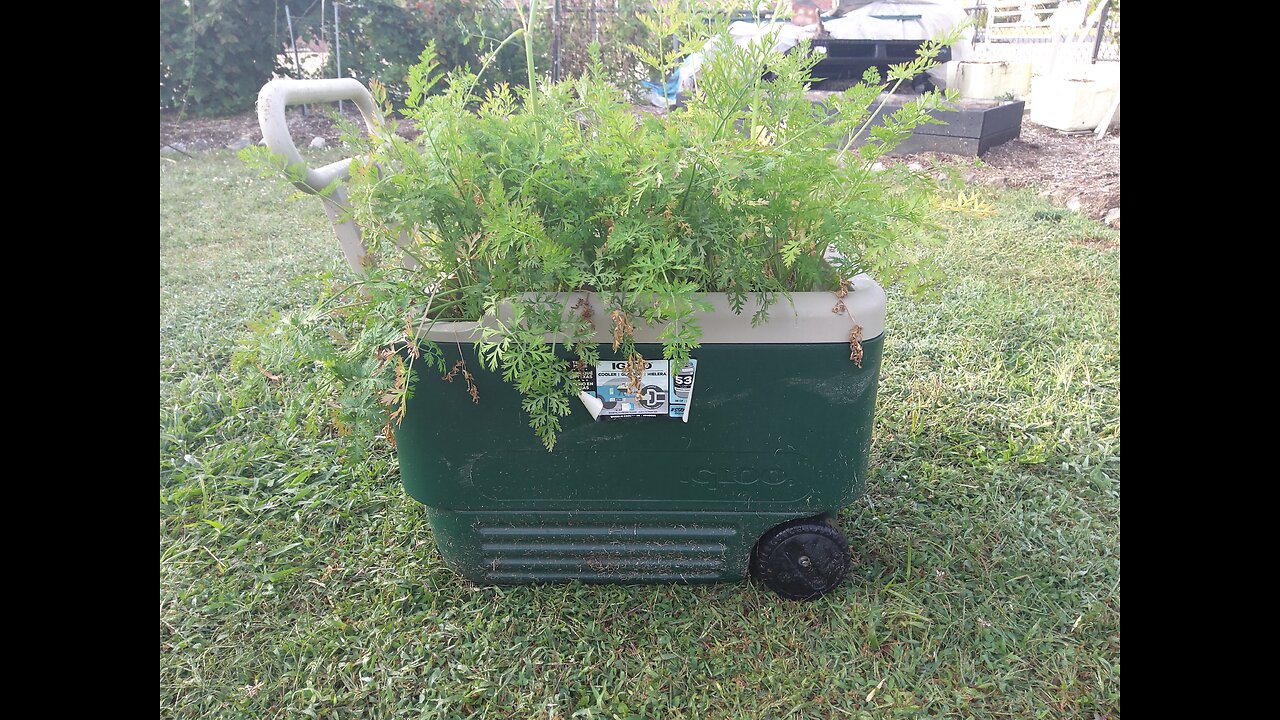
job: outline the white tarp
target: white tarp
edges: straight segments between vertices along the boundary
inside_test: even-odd
[[[902,40],[927,40],[941,36],[967,21],[968,16],[961,4],[952,0],[899,0],[892,2],[873,2],[842,17],[823,22],[826,30],[835,38],[844,39]],[[973,56],[972,44],[973,28],[968,28],[962,33],[962,37],[952,48],[952,59],[959,61],[971,60]]]
[[[873,2],[842,17],[824,21],[825,28],[833,37],[843,39],[905,40],[927,40],[944,34],[967,20],[967,14],[962,5],[954,0],[898,0]]]
[[[968,19],[961,0],[898,0],[893,2],[872,2],[841,17],[824,21],[823,27],[834,39],[904,40],[928,40],[947,33]],[[777,30],[774,46],[777,51],[783,52],[816,35],[818,25],[800,26],[787,22],[757,23],[740,21],[730,24],[729,34],[736,45],[745,46],[760,41],[772,28]],[[686,93],[692,88],[707,54],[715,52],[718,40],[714,38],[699,52],[692,53],[679,68],[679,93]],[[963,33],[962,39],[952,47],[952,60],[960,61],[972,59],[973,53],[971,42],[973,32],[971,27]],[[942,86],[946,75],[940,67],[928,73],[936,85]]]

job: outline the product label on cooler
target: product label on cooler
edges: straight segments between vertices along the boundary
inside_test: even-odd
[[[677,420],[684,420],[692,398],[697,360],[691,359],[674,373],[669,360],[645,360],[645,367],[640,379],[640,393],[630,392],[625,360],[607,360],[597,363],[593,376],[589,371],[584,378],[585,392],[599,399],[603,404],[598,417],[612,419],[630,417],[660,417]]]

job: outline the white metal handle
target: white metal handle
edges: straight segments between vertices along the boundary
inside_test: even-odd
[[[327,79],[311,80],[277,79],[269,82],[260,90],[257,105],[260,128],[267,146],[272,152],[285,157],[289,167],[302,169],[305,179],[294,184],[304,192],[317,194],[336,181],[345,180],[349,175],[350,157],[314,170],[307,167],[291,137],[285,117],[285,110],[289,105],[350,100],[358,107],[369,132],[382,129],[383,119],[368,90],[355,79]],[[357,274],[363,275],[367,252],[358,226],[346,215],[347,197],[345,187],[336,187],[333,192],[322,197],[325,210],[331,221],[347,261]]]
[[[296,184],[303,192],[316,193],[335,182],[346,179],[350,162],[349,158],[315,169],[307,168],[291,136],[285,117],[285,110],[289,105],[346,101],[352,101],[360,111],[367,129],[372,131],[383,126],[383,119],[369,92],[359,81],[352,79],[321,79],[311,80],[278,79],[268,82],[260,91],[257,103],[258,119],[267,147],[273,152],[286,158],[291,168],[305,169],[305,181]]]

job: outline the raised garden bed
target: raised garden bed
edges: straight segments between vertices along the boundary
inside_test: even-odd
[[[910,136],[889,154],[900,156],[932,151],[967,156],[980,156],[990,149],[1020,136],[1025,105],[1023,101],[960,99],[953,103],[955,109],[950,111],[935,111],[931,115],[946,124],[926,124],[918,126]],[[908,95],[896,95],[889,98],[873,119],[873,124],[878,124],[884,115],[893,113],[914,96]],[[809,95],[814,102],[824,102],[829,93],[813,92]]]
[[[946,124],[928,124],[917,127],[910,138],[901,143],[891,155],[906,155],[929,151],[979,157],[991,148],[1019,137],[1023,120],[1025,103],[1021,101],[962,99],[954,103],[955,111],[936,111],[932,115]],[[900,107],[904,99],[892,97],[879,114],[891,113]]]

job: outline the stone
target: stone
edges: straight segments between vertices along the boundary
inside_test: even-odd
[[[1082,208],[1082,203],[1079,196],[1074,196],[1066,201],[1065,205],[1067,209],[1078,212]]]
[[[1120,228],[1120,208],[1116,207],[1108,210],[1105,215],[1104,222],[1111,227],[1118,229]]]
[[[322,149],[327,147],[327,142],[324,137],[316,136],[310,141],[309,146],[314,149]]]
[[[227,150],[238,151],[247,148],[252,144],[252,140],[247,136],[243,136],[229,143],[225,147]]]

